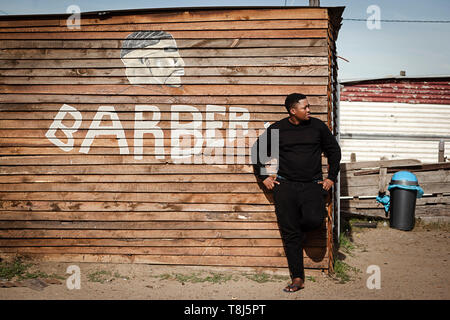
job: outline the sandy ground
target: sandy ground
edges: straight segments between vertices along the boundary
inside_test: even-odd
[[[33,299],[60,299],[79,300],[108,299],[125,300],[129,299],[170,300],[216,300],[262,300],[335,299],[339,300],[356,299],[431,299],[446,300],[450,299],[450,283],[449,266],[450,234],[448,230],[422,227],[408,232],[392,229],[379,223],[377,228],[367,228],[352,232],[354,248],[349,252],[340,249],[340,258],[353,269],[347,273],[352,278],[344,283],[328,275],[307,271],[307,280],[304,289],[296,293],[285,293],[281,290],[288,282],[286,270],[274,272],[266,269],[267,282],[256,282],[254,276],[258,274],[259,270],[201,267],[171,266],[161,266],[137,264],[110,264],[78,263],[81,273],[81,288],[69,290],[65,281],[69,276],[66,272],[68,266],[75,263],[40,263],[32,267],[48,274],[55,274],[63,277],[60,284],[52,284],[39,291],[24,287],[0,288],[0,300]],[[380,288],[368,289],[367,281],[374,284],[372,271],[367,272],[370,265],[378,266],[380,273]],[[194,282],[194,280],[204,279],[215,275],[219,281]],[[97,281],[92,277],[97,273],[103,283]]]

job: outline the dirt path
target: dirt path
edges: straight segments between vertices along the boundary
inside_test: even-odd
[[[409,232],[399,231],[379,224],[377,228],[360,230],[352,233],[354,248],[347,253],[342,247],[340,256],[351,269],[348,273],[351,279],[343,283],[326,275],[315,273],[307,275],[306,289],[294,294],[285,293],[281,290],[288,281],[286,275],[270,273],[262,275],[237,269],[198,267],[161,266],[134,264],[108,264],[78,263],[81,273],[81,289],[69,290],[66,285],[68,263],[40,263],[32,267],[47,274],[55,274],[62,277],[61,284],[52,284],[40,291],[24,287],[0,288],[0,299],[137,299],[205,299],[209,300],[220,299],[228,300],[293,299],[443,299],[450,299],[450,277],[449,273],[450,243],[449,231],[444,229],[417,228]],[[374,274],[366,272],[370,265],[379,266],[381,289],[368,289],[366,280]]]

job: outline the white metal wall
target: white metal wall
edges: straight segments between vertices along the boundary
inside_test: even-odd
[[[378,160],[383,156],[389,159],[399,159],[414,158],[426,163],[437,162],[439,139],[445,139],[445,155],[450,160],[450,105],[392,103],[366,102],[352,102],[340,101],[340,139],[343,155],[343,162],[350,162],[350,154],[355,152],[357,161],[365,161]]]

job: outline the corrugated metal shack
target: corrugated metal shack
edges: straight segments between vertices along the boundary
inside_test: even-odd
[[[343,8],[274,7],[254,8],[204,8],[143,10],[81,13],[80,28],[66,23],[73,17],[66,15],[0,17],[0,180],[0,252],[4,255],[24,254],[41,260],[76,262],[82,261],[283,268],[287,267],[270,193],[264,193],[253,175],[247,148],[265,126],[286,116],[283,104],[286,95],[293,92],[308,94],[314,115],[327,123],[334,130],[336,71],[335,43],[340,25]],[[305,250],[305,267],[327,270],[332,261],[332,205],[324,229],[310,235]],[[232,156],[223,162],[219,150],[232,151]]]
[[[399,76],[376,79],[365,79],[340,82],[343,86],[340,98],[340,136],[343,155],[343,162],[349,162],[353,152],[356,156],[356,161],[369,161],[378,160],[383,156],[390,160],[403,159],[417,159],[425,163],[438,162],[438,150],[440,139],[450,146],[450,76],[433,76],[413,77]],[[450,150],[448,146],[445,154],[450,160]]]

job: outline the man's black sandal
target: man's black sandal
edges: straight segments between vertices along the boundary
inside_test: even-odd
[[[282,290],[285,292],[291,293],[296,292],[304,288],[303,284],[291,284],[289,285],[285,288]]]

